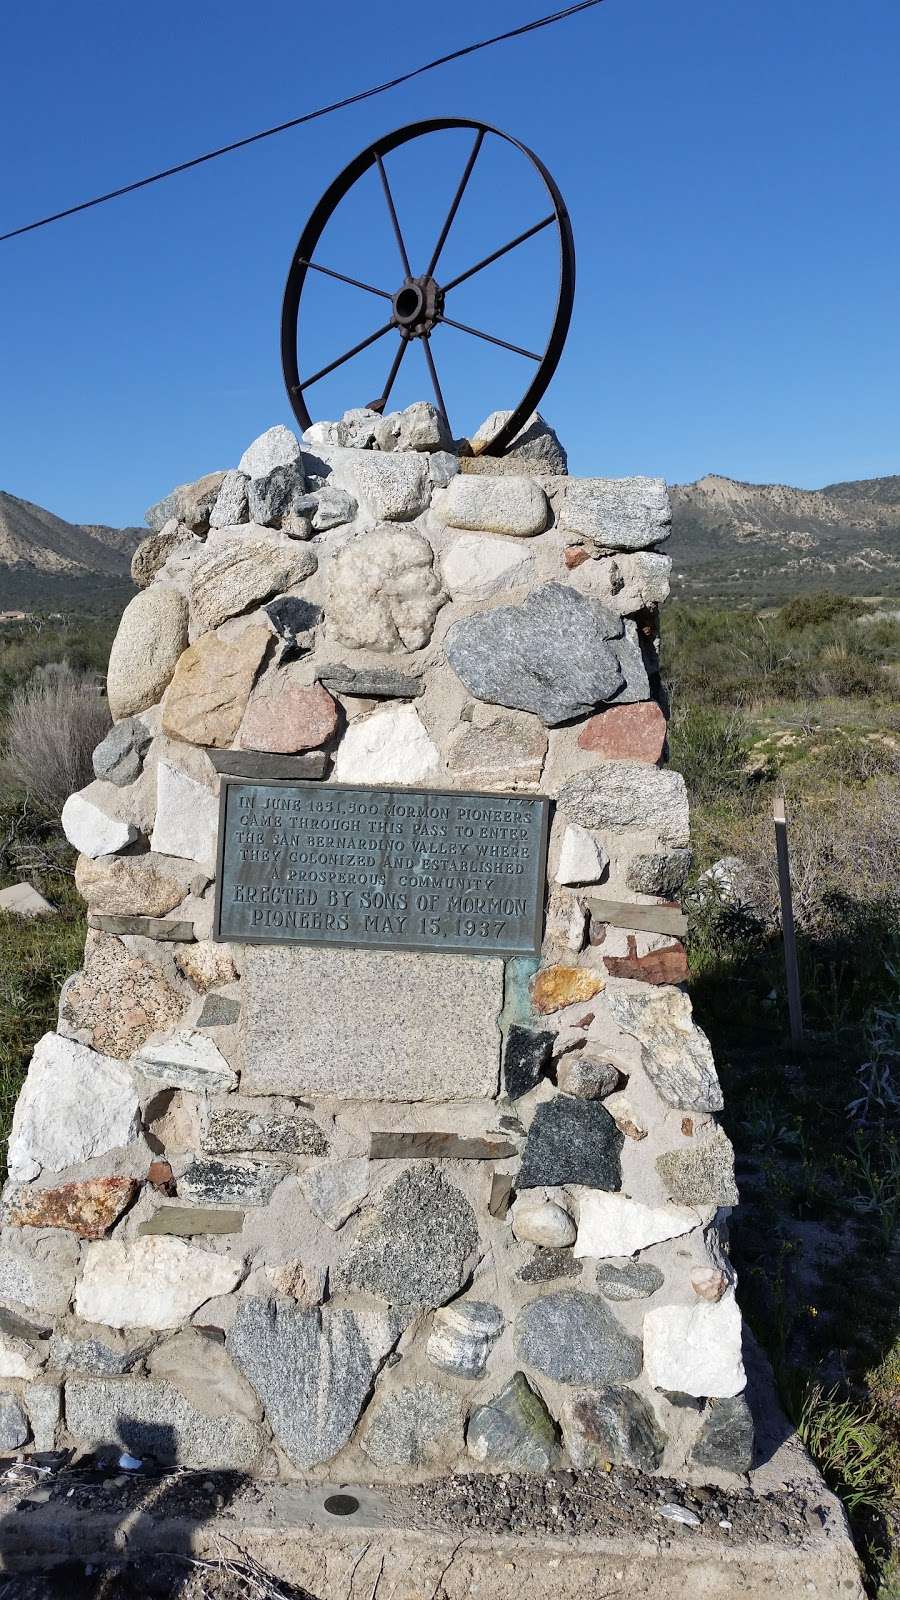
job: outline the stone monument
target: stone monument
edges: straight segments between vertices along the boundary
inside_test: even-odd
[[[691,1014],[678,896],[690,863],[686,786],[666,764],[666,718],[656,656],[659,609],[668,592],[670,510],[662,479],[571,478],[559,440],[537,415],[501,459],[478,454],[498,415],[470,442],[454,446],[434,408],[422,403],[386,418],[361,410],[297,436],[277,426],[249,445],[236,469],[178,488],[153,509],[132,569],[140,591],[126,609],[110,656],[108,690],[115,727],[94,755],[96,777],[62,812],[90,922],[83,967],[63,987],[57,1030],[39,1041],[14,1116],[0,1246],[0,1428],[3,1449],[115,1444],[139,1457],[290,1479],[415,1481],[466,1470],[537,1473],[618,1463],[648,1472],[746,1474],[754,1447],[726,1222],[736,1197],[732,1146],[715,1119],[723,1104],[710,1046]]]

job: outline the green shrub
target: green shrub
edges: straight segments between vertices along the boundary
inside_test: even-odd
[[[846,595],[824,590],[806,594],[797,595],[780,609],[780,623],[788,629],[797,630],[832,622],[838,619],[847,620],[858,615],[863,608],[860,603]]]
[[[682,773],[691,794],[705,800],[745,791],[752,780],[748,771],[750,743],[746,721],[738,710],[726,716],[709,708],[689,706],[674,710],[669,731],[670,757],[674,767]]]

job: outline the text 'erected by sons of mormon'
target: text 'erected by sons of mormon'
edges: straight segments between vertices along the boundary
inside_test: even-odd
[[[547,835],[548,801],[520,795],[367,788],[285,781],[264,783],[226,778],[222,784],[216,910],[216,938],[238,942],[292,942],[483,954],[526,954],[539,948]]]

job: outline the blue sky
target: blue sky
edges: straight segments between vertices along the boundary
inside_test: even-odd
[[[572,471],[658,474],[683,482],[707,472],[805,485],[900,471],[899,5],[891,0],[611,0],[587,15],[441,70],[410,86],[71,220],[0,246],[0,486],[75,520],[130,523],[175,483],[230,464],[263,427],[291,419],[280,377],[278,326],[283,280],[302,221],[335,172],[378,132],[432,114],[466,115],[495,123],[534,147],[557,178],[573,217],[578,263],[575,317],[561,365],[542,406],[568,446]],[[278,0],[161,0],[138,8],[113,0],[34,0],[4,14],[4,91],[0,104],[0,231],[392,75],[452,47],[550,10],[541,0],[459,0],[451,9],[398,0],[389,5],[298,6]],[[463,317],[519,344],[539,339],[553,273],[544,236],[483,278]],[[459,430],[515,399],[526,364],[444,330],[434,346]],[[496,158],[485,163],[461,213],[447,264],[477,259],[532,220],[538,197]],[[466,156],[460,143],[432,152],[425,166],[396,165],[397,209],[416,246],[427,248]],[[397,268],[376,196],[363,194],[329,241],[335,268],[392,287]],[[309,313],[309,357],[322,363],[379,324],[380,303],[351,289],[327,290]],[[367,371],[322,394],[324,415],[372,397]],[[401,402],[426,393],[425,378],[411,369]]]

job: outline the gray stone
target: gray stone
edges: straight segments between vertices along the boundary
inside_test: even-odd
[[[655,830],[665,842],[682,846],[687,842],[689,827],[687,791],[681,774],[671,770],[661,770],[641,761],[603,760],[567,780],[559,790],[558,806],[572,820],[586,827],[617,833],[633,829]]]
[[[716,1129],[710,1137],[699,1140],[689,1147],[665,1152],[657,1158],[656,1166],[670,1198],[677,1203],[694,1206],[708,1204],[719,1206],[734,1206],[739,1200],[734,1171],[734,1152],[731,1142],[721,1129]]]
[[[752,1464],[754,1441],[754,1426],[751,1412],[744,1394],[709,1402],[698,1437],[690,1455],[691,1464],[701,1467],[709,1467],[738,1474],[749,1473]]]
[[[147,588],[174,552],[186,546],[197,546],[197,539],[191,529],[172,518],[156,533],[152,533],[140,542],[134,551],[131,562],[131,575],[134,583],[139,589]]]
[[[187,942],[195,939],[195,926],[193,922],[151,916],[89,912],[87,921],[90,928],[116,936],[130,935],[166,942]]]
[[[328,461],[331,468],[330,484],[347,490],[355,498],[362,514],[373,522],[407,521],[427,509],[430,493],[426,455],[414,452],[383,453],[366,449],[328,448]]]
[[[329,762],[328,756],[321,751],[308,752],[297,755],[290,755],[218,749],[209,749],[206,753],[219,774],[252,778],[262,781],[270,779],[307,780],[321,779],[325,776]]]
[[[192,482],[175,487],[165,498],[148,509],[144,518],[146,525],[155,532],[160,532],[172,518],[191,529],[193,533],[202,534],[208,530],[210,516],[226,474],[222,472],[214,472]]]
[[[358,510],[356,499],[346,489],[326,482],[316,492],[314,498],[315,503],[312,518],[312,527],[315,532],[322,532],[347,523],[353,520]]]
[[[430,1382],[420,1382],[414,1385],[394,1390],[375,1402],[370,1412],[370,1421],[360,1442],[363,1452],[377,1465],[419,1467],[439,1461],[443,1464],[457,1456],[463,1445],[464,1410],[459,1395]]]
[[[463,1301],[436,1311],[426,1349],[427,1358],[435,1366],[464,1379],[483,1376],[488,1357],[504,1326],[504,1316],[496,1306],[481,1301]]]
[[[269,1202],[277,1186],[286,1175],[286,1169],[273,1164],[198,1159],[177,1179],[178,1198],[202,1205],[220,1205],[228,1207],[262,1206]]]
[[[300,597],[285,595],[272,600],[264,609],[271,629],[281,641],[281,660],[300,654],[308,647],[307,640],[311,640],[311,631],[321,622],[323,615],[322,608]]]
[[[26,1244],[15,1238],[0,1245],[0,1302],[21,1306],[27,1311],[53,1317],[65,1313],[71,1300],[79,1254],[79,1244],[71,1234],[59,1232],[46,1233],[42,1231]]]
[[[552,1050],[555,1034],[548,1031],[536,1032],[518,1024],[511,1024],[505,1038],[503,1056],[503,1091],[510,1100],[517,1099],[534,1088],[552,1064]]]
[[[242,536],[224,540],[205,552],[193,565],[189,598],[191,631],[194,638],[216,627],[229,618],[309,577],[317,568],[317,557],[311,550],[294,542],[279,542],[254,523],[250,523]]]
[[[29,1428],[25,1413],[18,1399],[13,1394],[0,1392],[0,1454],[10,1453],[24,1445],[29,1437]]]
[[[55,1370],[84,1373],[95,1376],[122,1376],[143,1358],[149,1347],[147,1340],[136,1344],[117,1336],[110,1330],[107,1336],[111,1342],[95,1337],[80,1337],[64,1334],[55,1334],[50,1342],[49,1367]]]
[[[277,1103],[234,1097],[223,1103],[208,1103],[205,1111],[203,1149],[212,1154],[246,1153],[255,1151],[317,1157],[328,1154],[329,1143],[321,1128],[311,1117],[302,1115],[297,1110],[279,1109]]]
[[[626,1301],[650,1297],[664,1284],[664,1274],[654,1265],[648,1262],[630,1262],[622,1267],[616,1267],[609,1262],[601,1260],[596,1265],[596,1285],[599,1292],[607,1299],[614,1301]]]
[[[32,1379],[46,1362],[48,1350],[46,1341],[50,1331],[48,1327],[40,1327],[8,1310],[0,1307],[0,1378]]]
[[[306,494],[305,479],[301,460],[297,459],[292,463],[275,467],[266,476],[253,479],[248,486],[248,503],[250,520],[263,526],[280,526],[292,517],[305,518],[305,508],[301,504]]]
[[[642,642],[636,623],[627,617],[624,621],[624,634],[616,640],[613,646],[625,683],[615,696],[615,705],[633,704],[649,700],[651,693],[649,675],[658,671],[659,664],[654,652]]]
[[[113,1443],[134,1456],[167,1465],[180,1464],[196,1468],[249,1470],[257,1463],[263,1447],[263,1435],[256,1423],[241,1415],[212,1414],[191,1402],[175,1385],[161,1380],[130,1377],[70,1378],[66,1384],[66,1420],[68,1431],[82,1443],[93,1445]]]
[[[197,1028],[210,1028],[228,1026],[237,1022],[240,1015],[240,1002],[236,997],[212,992],[205,996],[202,1010],[197,1020]]]
[[[387,1187],[377,1207],[366,1216],[352,1245],[333,1273],[335,1287],[359,1288],[399,1307],[438,1307],[463,1289],[478,1245],[478,1228],[474,1212],[466,1198],[433,1167],[409,1169]]]
[[[390,413],[377,419],[374,424],[374,440],[376,448],[383,451],[444,451],[451,445],[450,434],[443,416],[431,402],[416,402],[401,411]]]
[[[345,545],[335,556],[330,572],[330,595],[326,606],[329,632],[338,640],[353,647],[385,651],[419,650],[429,643],[437,613],[448,597],[434,568],[434,553],[430,544],[419,534],[406,529],[376,528]]]
[[[529,1130],[528,1139],[517,1180],[517,1189],[573,1184],[616,1191],[622,1186],[620,1156],[625,1138],[607,1111],[598,1103],[561,1094],[538,1106]]]
[[[671,533],[671,513],[665,481],[660,478],[628,477],[617,479],[591,478],[572,478],[562,487],[557,502],[557,525],[563,535],[587,537],[605,549],[635,550],[658,544]]]
[[[358,949],[325,950],[257,945],[246,947],[243,957],[241,1037],[245,1045],[243,1091],[349,1099],[405,1101],[492,1098],[497,1088],[499,1037],[495,1018],[502,1002],[503,962],[495,959]]]
[[[479,790],[521,791],[532,792],[538,787],[547,750],[547,732],[532,718],[516,713],[488,714],[491,720],[460,723],[447,750],[447,766],[459,784]],[[485,708],[479,707],[475,710],[483,715]]]
[[[244,1212],[236,1210],[167,1205],[160,1207],[147,1219],[138,1225],[138,1236],[173,1236],[177,1237],[218,1236],[240,1233],[245,1219]]]
[[[682,849],[667,854],[657,853],[636,856],[627,864],[626,879],[627,885],[635,893],[658,896],[668,900],[676,899],[684,887],[692,862],[692,850]]]
[[[479,699],[536,713],[549,726],[589,713],[599,704],[614,698],[625,682],[615,652],[608,641],[622,635],[621,619],[562,584],[548,583],[530,593],[522,606],[499,608],[464,619],[453,626],[447,636],[447,659],[466,687]]]
[[[287,465],[299,460],[301,455],[299,442],[289,429],[281,424],[269,429],[253,441],[244,452],[238,464],[238,471],[251,479],[264,477],[277,467]]]
[[[566,452],[553,428],[539,412],[535,411],[527,420],[500,457],[478,454],[465,460],[465,471],[505,472],[526,470],[554,475],[566,475],[568,468]],[[510,419],[512,412],[508,410],[499,410],[490,414],[471,438],[472,447],[484,449]]]
[[[601,1100],[616,1090],[621,1080],[621,1075],[617,1067],[610,1062],[581,1050],[574,1050],[565,1055],[559,1064],[557,1075],[558,1088],[568,1095],[590,1100]]]
[[[607,991],[607,1003],[615,1021],[641,1043],[643,1066],[658,1092],[667,1103],[685,1111],[715,1112],[722,1109],[723,1100],[711,1048],[705,1034],[693,1021],[691,1003],[687,995],[675,988],[660,986],[650,992],[625,986]]]
[[[460,1135],[442,1130],[419,1130],[407,1132],[393,1131],[373,1131],[370,1135],[369,1157],[373,1160],[405,1160],[420,1159],[463,1160],[503,1160],[517,1153],[517,1146],[499,1137]]]
[[[314,1214],[332,1230],[337,1231],[360,1207],[369,1192],[369,1164],[366,1158],[352,1158],[343,1160],[313,1162],[299,1174],[299,1184],[307,1204]]]
[[[107,675],[107,690],[110,713],[117,720],[158,704],[173,675],[178,661],[188,642],[188,608],[184,597],[173,588],[160,584],[155,584],[137,595],[125,608],[110,653]]]
[[[493,1400],[473,1411],[469,1421],[466,1440],[468,1452],[476,1461],[517,1471],[542,1473],[551,1469],[558,1460],[557,1436],[553,1421],[543,1401],[521,1372],[517,1372]]]
[[[385,1313],[358,1313],[333,1307],[305,1309],[292,1302],[248,1297],[242,1301],[227,1339],[227,1351],[258,1394],[278,1442],[295,1465],[305,1469],[334,1458],[348,1440],[369,1395],[378,1370],[399,1335],[400,1325]]]
[[[152,740],[151,730],[138,718],[129,717],[116,724],[93,752],[92,762],[95,775],[98,779],[104,779],[118,786],[124,786],[136,781],[143,769],[143,758]]]
[[[57,1431],[61,1418],[62,1387],[58,1382],[40,1381],[28,1385],[25,1391],[25,1402],[31,1429],[33,1448],[39,1452],[49,1452],[55,1448]]]
[[[458,458],[449,451],[437,451],[429,455],[428,464],[429,478],[432,485],[438,488],[446,488],[451,479],[460,471]]]
[[[574,1466],[582,1472],[614,1465],[631,1467],[644,1472],[655,1472],[661,1463],[666,1440],[649,1405],[634,1390],[612,1385],[601,1392],[573,1396],[564,1402],[560,1416],[564,1443]]]
[[[248,485],[250,481],[246,474],[236,470],[226,472],[220,488],[209,520],[210,528],[232,527],[249,521]]]
[[[420,677],[388,668],[357,668],[344,664],[329,664],[316,670],[316,677],[331,693],[366,698],[392,698],[409,699],[418,697],[423,693],[424,683]]]
[[[541,1248],[536,1251],[529,1262],[519,1269],[516,1275],[519,1280],[526,1283],[538,1283],[581,1276],[583,1262],[575,1257],[570,1249],[551,1249]]]
[[[436,492],[433,498],[433,511],[446,525],[463,529],[528,538],[544,532],[549,521],[549,503],[543,490],[528,477],[515,475],[497,476],[471,476],[464,467],[460,474],[452,478],[447,488]]]
[[[642,1342],[628,1333],[597,1296],[574,1290],[564,1290],[531,1300],[517,1315],[514,1333],[514,1348],[519,1359],[557,1381],[571,1385],[599,1386],[639,1376],[642,1364]]]

